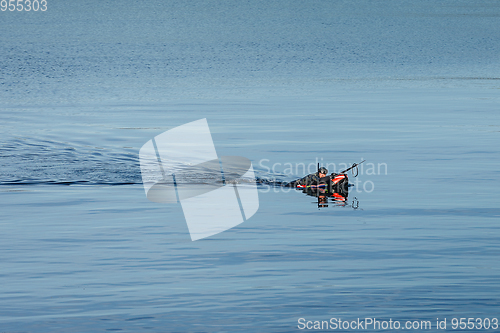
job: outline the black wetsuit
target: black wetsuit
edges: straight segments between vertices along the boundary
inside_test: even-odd
[[[290,186],[295,187],[298,185],[303,185],[307,186],[312,185],[316,185],[320,183],[325,183],[328,181],[328,177],[324,177],[320,179],[318,171],[316,173],[308,175],[307,176],[300,179],[294,181],[289,184]]]

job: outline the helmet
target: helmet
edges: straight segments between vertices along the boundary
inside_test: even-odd
[[[324,167],[320,167],[319,169],[319,173],[326,174],[328,173],[328,170]]]

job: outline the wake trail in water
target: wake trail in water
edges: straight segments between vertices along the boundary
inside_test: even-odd
[[[93,147],[93,146],[47,140],[15,139],[9,142],[0,145],[0,185],[102,185],[113,186],[142,184],[138,149],[113,148]],[[275,186],[281,186],[288,181],[281,175],[271,175],[256,169],[256,181],[258,185]],[[216,177],[203,175],[202,183],[215,182]],[[200,182],[200,175],[193,175],[193,183]]]
[[[68,185],[76,184],[99,185],[111,185],[138,184],[142,183],[140,173],[138,157],[136,151],[117,150],[46,140],[36,142],[25,139],[16,139],[0,146],[0,185],[22,185],[45,184]]]

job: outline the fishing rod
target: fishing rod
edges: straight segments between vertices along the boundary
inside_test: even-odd
[[[343,174],[347,172],[356,167],[366,161],[367,160],[364,160],[358,163],[355,163],[350,167],[340,172],[340,174]],[[358,173],[357,171],[355,178],[358,174]],[[358,170],[357,168],[356,170]]]

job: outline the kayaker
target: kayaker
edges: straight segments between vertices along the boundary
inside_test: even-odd
[[[310,174],[302,178],[297,180],[290,183],[294,188],[298,185],[306,185],[306,186],[310,185],[314,185],[320,183],[321,179],[325,177],[328,173],[328,170],[324,167],[320,167],[317,173]]]

